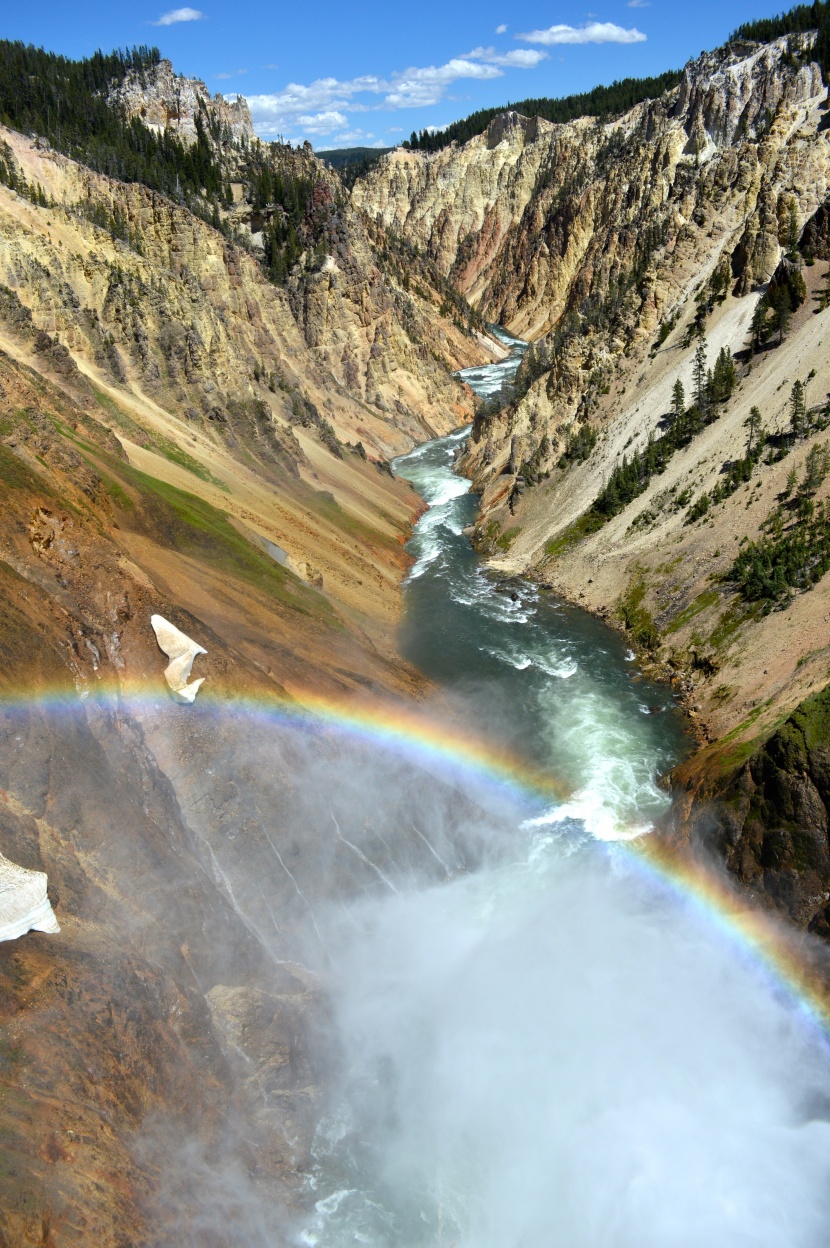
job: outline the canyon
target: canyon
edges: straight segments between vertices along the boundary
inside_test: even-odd
[[[802,776],[776,775],[783,788],[808,785],[796,815],[790,798],[765,806],[767,832],[742,830],[758,789],[765,740],[791,729],[790,715],[813,704],[827,682],[829,649],[826,587],[771,602],[746,601],[728,574],[742,548],[762,539],[777,508],[794,519],[794,480],[804,478],[808,457],[824,451],[825,412],[830,394],[827,209],[830,175],[826,87],[808,34],[759,44],[734,42],[687,65],[678,87],[610,122],[585,118],[562,126],[509,113],[495,119],[479,137],[432,154],[400,150],[385,157],[355,189],[355,199],[371,216],[425,248],[484,314],[532,340],[513,401],[478,415],[460,466],[483,496],[474,539],[496,570],[524,574],[623,627],[646,660],[672,680],[695,722],[702,748],[677,774],[678,793],[687,794],[676,811],[674,835],[709,838],[721,796],[742,794],[717,842],[764,902],[823,932],[830,863],[827,857],[827,790]],[[738,364],[735,389],[703,428],[607,518],[590,511],[616,469],[670,429],[674,384],[694,396],[694,356],[702,342],[709,370],[724,349]],[[804,293],[784,340],[753,351],[752,322],[758,303],[789,266],[803,274]],[[746,455],[748,418],[753,407],[782,455],[768,455],[726,498],[709,505],[732,466]],[[787,441],[793,385],[798,380],[818,420],[806,436]],[[803,821],[814,850],[794,845]],[[820,507],[828,496],[825,481],[810,499]]]
[[[308,146],[258,145],[244,100],[226,101],[164,62],[126,74],[111,92],[113,107],[188,148],[208,142],[224,183],[218,199],[178,196],[96,171],[34,135],[0,127],[0,719],[0,854],[30,872],[45,872],[60,932],[0,943],[0,1085],[3,1089],[0,1245],[232,1244],[235,1209],[252,1244],[274,1242],[250,1211],[277,1208],[285,1227],[298,1218],[320,1109],[326,978],[307,968],[317,905],[346,906],[378,885],[392,828],[398,853],[418,879],[441,878],[441,855],[408,819],[407,785],[420,796],[424,776],[387,764],[402,793],[386,824],[342,830],[319,778],[334,775],[343,796],[360,788],[359,758],[332,736],[281,734],[277,717],[315,705],[426,707],[437,693],[397,647],[407,540],[425,504],[389,461],[428,440],[473,425],[456,465],[482,497],[470,534],[498,583],[532,582],[623,630],[647,677],[669,679],[693,722],[698,747],[670,775],[676,799],[660,831],[678,843],[706,843],[758,902],[822,937],[830,933],[830,873],[827,693],[830,612],[824,580],[767,602],[747,599],[731,571],[741,551],[763,541],[777,509],[784,527],[824,515],[829,479],[801,489],[825,447],[830,301],[830,137],[826,88],[809,33],[760,43],[737,40],[688,64],[678,87],[619,116],[556,124],[507,110],[471,141],[430,153],[398,147],[347,190]],[[725,349],[736,377],[689,438],[609,516],[591,510],[618,468],[670,432],[674,382],[692,397],[699,346],[710,369]],[[205,680],[191,707],[171,702],[151,620],[160,617],[196,646],[192,677]],[[491,322],[530,342],[510,394],[480,403],[456,372],[505,358]],[[254,185],[263,172],[305,195],[295,252],[277,279],[266,263],[284,219]],[[751,346],[759,303],[798,274],[805,290],[786,327]],[[481,816],[473,796],[429,777],[437,825],[452,831]],[[748,420],[757,406],[769,442],[731,492],[711,501],[733,464],[747,460]],[[791,438],[794,383],[803,383],[803,427]]]

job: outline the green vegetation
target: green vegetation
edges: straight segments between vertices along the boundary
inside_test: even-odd
[[[27,490],[43,494],[52,495],[53,491],[45,480],[14,454],[12,450],[4,445],[0,444],[0,483],[7,488]]]
[[[89,198],[78,203],[73,211],[99,228],[106,230],[112,238],[123,241],[140,254],[141,249],[138,237],[131,229],[126,215],[117,204],[111,208],[101,202]]]
[[[817,507],[809,497],[802,495],[799,501],[797,522],[779,531],[772,525],[769,533],[741,550],[725,576],[736,584],[743,598],[749,602],[760,602],[766,614],[777,603],[789,598],[794,591],[810,590],[830,568],[830,507],[823,503]]]
[[[314,186],[313,179],[276,166],[269,151],[260,144],[254,144],[249,151],[245,177],[248,197],[255,214],[261,214],[265,270],[275,284],[283,284],[304,251],[319,248],[318,263],[325,257],[323,238],[326,214],[312,213]]]
[[[503,531],[496,540],[496,545],[499,550],[508,551],[513,542],[521,531],[521,526],[514,526]]]
[[[647,590],[646,582],[642,578],[631,585],[618,603],[617,614],[633,641],[641,650],[656,650],[660,644],[660,635],[652,616],[642,604]]]
[[[558,462],[558,467],[563,468],[569,463],[578,463],[587,460],[595,446],[598,439],[598,435],[595,429],[586,424],[580,426],[578,430],[569,432],[565,448]]]
[[[338,173],[342,182],[348,189],[352,188],[357,180],[365,175],[377,164],[381,157],[394,149],[390,147],[382,148],[353,147],[349,148],[317,151],[316,155]]]
[[[0,121],[17,131],[44,136],[54,148],[99,172],[126,182],[136,182],[178,198],[218,195],[222,188],[221,170],[214,152],[204,114],[196,116],[197,142],[188,147],[168,131],[158,135],[137,118],[128,119],[122,109],[108,103],[108,93],[134,71],[143,76],[160,61],[159,49],[143,46],[107,54],[100,51],[78,62],[19,42],[0,42]]]
[[[605,520],[590,509],[569,525],[556,537],[549,540],[545,545],[544,550],[547,557],[556,558],[573,548],[585,537],[596,531],[603,526]]]
[[[688,445],[698,432],[718,416],[717,407],[728,400],[735,383],[735,371],[731,356],[725,348],[719,353],[714,369],[707,370],[705,342],[701,341],[695,356],[694,377],[696,401],[689,409],[685,409],[685,395],[680,381],[675,384],[669,429],[658,438],[650,435],[645,449],[633,453],[630,459],[625,455],[613,470],[606,485],[592,505],[591,511],[604,520],[610,519],[647,488],[653,476],[662,473],[675,451]]]
[[[720,596],[716,589],[702,591],[692,602],[677,615],[668,627],[667,632],[672,633],[677,632],[699,614],[717,602]]]
[[[26,134],[43,136],[58,150],[98,172],[122,181],[138,183],[180,202],[216,228],[232,234],[219,210],[232,204],[230,155],[233,137],[201,106],[195,117],[196,143],[185,144],[170,129],[158,134],[136,117],[128,118],[124,109],[109,97],[131,72],[142,78],[154,70],[161,56],[157,48],[141,47],[75,61],[18,42],[0,41],[0,122]],[[304,251],[320,263],[325,254],[324,236],[331,205],[314,201],[314,181],[283,159],[288,148],[256,142],[236,149],[249,199],[262,227],[264,247],[263,266],[273,282],[282,284]],[[79,203],[75,211],[131,246],[137,246],[124,213],[91,200]],[[0,180],[39,203],[49,204],[41,187],[28,187],[7,148],[0,151]]]
[[[135,421],[123,410],[109,394],[97,387],[93,387],[94,394],[99,405],[122,431],[139,445],[149,447],[202,480],[213,484],[226,492],[230,492],[227,484],[217,477],[197,459],[182,448],[170,438],[146,429]]]
[[[119,474],[139,488],[142,496],[140,507],[129,512],[129,524],[139,523],[165,545],[187,556],[205,560],[212,569],[241,579],[293,609],[307,615],[324,616],[332,623],[335,617],[327,600],[315,594],[289,572],[241,535],[230,522],[226,514],[196,496],[153,478],[120,462],[117,466]]]
[[[0,184],[5,185],[22,196],[29,198],[31,202],[43,207],[50,207],[50,202],[42,187],[36,184],[29,184],[18,166],[11,148],[7,143],[3,142],[0,146]]]
[[[730,35],[731,40],[751,40],[761,42],[768,42],[784,36],[804,33],[814,30],[818,31],[817,41],[810,53],[810,59],[816,60],[822,67],[826,82],[830,71],[830,4],[825,0],[816,0],[811,4],[801,4],[779,15],[742,24]]]
[[[716,505],[730,496],[743,484],[748,483],[767,443],[767,436],[763,426],[760,410],[754,405],[749,416],[744,423],[748,434],[746,451],[743,457],[724,463],[722,469],[722,478],[710,493],[704,493],[690,506],[685,523],[690,524],[703,516],[708,512],[710,505]]]
[[[403,146],[430,152],[438,151],[454,142],[464,143],[475,136],[484,132],[495,117],[511,109],[530,117],[540,117],[552,122],[561,123],[588,116],[607,118],[622,114],[644,100],[656,98],[677,85],[682,77],[682,71],[668,71],[656,77],[628,78],[614,82],[609,86],[598,86],[587,92],[560,98],[531,98],[514,103],[480,110],[438,132],[422,131],[413,133]]]
[[[789,330],[792,312],[802,305],[806,298],[806,286],[799,265],[785,259],[776,271],[765,293],[756,306],[750,328],[751,349],[758,352],[776,336],[779,345]]]

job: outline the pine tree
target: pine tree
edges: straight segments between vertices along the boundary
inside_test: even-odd
[[[806,431],[807,419],[804,385],[799,379],[792,386],[790,401],[790,431],[792,436],[797,439],[803,437]]]
[[[707,365],[705,339],[699,343],[695,353],[693,365],[693,379],[695,403],[701,413],[705,414],[707,397]]]
[[[750,413],[744,422],[744,426],[747,430],[747,441],[746,458],[751,457],[753,449],[753,444],[757,444],[761,439],[762,435],[762,417],[758,406],[752,406]]]
[[[736,371],[731,353],[727,347],[722,347],[716,359],[711,386],[709,387],[712,399],[716,402],[725,402],[731,397],[736,381]]]
[[[783,342],[784,337],[789,330],[792,308],[792,303],[788,286],[781,286],[775,293],[775,308],[779,338],[779,344]]]
[[[766,341],[768,334],[768,321],[769,303],[765,295],[757,303],[753,314],[750,331],[753,352],[760,350]]]
[[[830,468],[830,448],[826,445],[814,445],[810,450],[807,457],[805,468],[805,477],[801,488],[804,494],[814,494],[823,482]]]
[[[686,401],[684,387],[679,377],[674,384],[672,395],[672,405],[671,414],[672,426],[679,429],[682,427],[686,411]]]

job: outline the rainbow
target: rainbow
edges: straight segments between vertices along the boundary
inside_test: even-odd
[[[354,701],[344,702],[310,693],[295,701],[258,695],[223,697],[204,690],[196,707],[181,707],[182,714],[238,714],[271,725],[317,735],[331,731],[337,737],[401,756],[448,780],[460,782],[468,793],[492,792],[502,796],[525,812],[538,813],[571,797],[567,786],[517,757],[476,737],[445,728],[423,715],[396,705]],[[631,836],[630,830],[620,829],[621,839],[607,843],[604,850],[630,865],[651,885],[686,906],[710,928],[714,927],[732,946],[737,956],[765,979],[771,991],[784,999],[830,1047],[830,983],[809,956],[803,940],[744,896],[710,864],[697,859],[688,851],[653,835]],[[102,684],[87,693],[66,688],[17,694],[0,691],[0,712],[40,710],[58,712],[89,704],[139,715],[171,703],[164,692],[129,691]]]

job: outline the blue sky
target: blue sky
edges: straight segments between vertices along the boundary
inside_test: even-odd
[[[143,42],[157,44],[178,71],[204,79],[213,92],[245,94],[251,104],[257,131],[264,138],[281,136],[295,143],[308,138],[316,149],[349,145],[390,146],[425,126],[440,127],[479,108],[537,96],[560,96],[622,77],[660,73],[723,41],[736,24],[789,6],[767,0],[699,0],[680,5],[674,0],[586,0],[591,9],[573,0],[481,0],[468,4],[426,0],[415,6],[368,0],[363,3],[265,4],[251,0],[197,0],[189,7],[169,8],[149,0],[87,0],[80,6],[40,0],[7,12],[2,34],[72,56]]]

